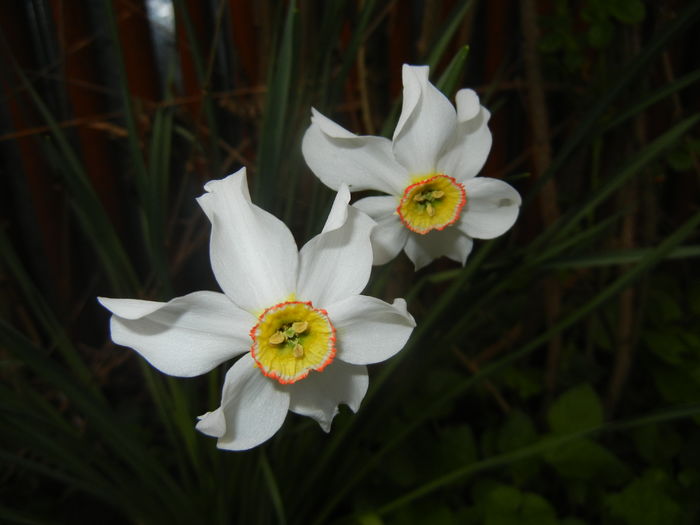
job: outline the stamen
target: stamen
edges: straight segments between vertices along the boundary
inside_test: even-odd
[[[296,358],[302,358],[304,355],[304,349],[302,345],[298,343],[294,346],[293,353]]]
[[[283,333],[278,331],[273,334],[268,340],[270,344],[277,345],[282,343],[285,342],[286,338],[284,334]]]
[[[426,200],[426,196],[422,193],[417,193],[413,198],[414,201],[417,202],[421,202],[425,200]]]
[[[445,192],[441,190],[436,190],[432,192],[432,198],[434,199],[438,199],[442,198],[445,194]]]
[[[432,217],[435,215],[435,210],[431,203],[428,203],[426,206],[426,211],[429,216]]]
[[[300,334],[304,332],[308,329],[308,322],[304,321],[299,321],[301,322],[294,322],[291,327],[293,331],[297,334]]]

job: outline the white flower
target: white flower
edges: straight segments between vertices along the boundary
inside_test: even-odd
[[[218,448],[243,451],[264,442],[280,428],[288,411],[314,418],[327,432],[341,402],[356,412],[369,386],[366,365],[390,358],[403,347],[415,325],[403,299],[397,299],[393,305],[359,294],[368,282],[373,258],[369,236],[374,223],[367,215],[349,206],[349,190],[341,186],[323,230],[299,251],[288,228],[274,216],[251,203],[244,169],[224,179],[209,182],[198,201],[212,224],[210,255],[214,274],[224,293],[198,291],[164,303],[140,300],[99,298],[100,303],[112,312],[111,335],[115,343],[131,347],[163,373],[185,377],[206,373],[226,360],[242,354],[226,374],[220,408],[201,417],[196,429],[218,438]]]
[[[489,239],[505,233],[516,221],[521,201],[518,192],[505,182],[492,178],[476,177],[486,160],[491,146],[491,135],[487,125],[490,116],[473,90],[463,89],[456,94],[457,111],[441,92],[428,81],[429,67],[403,65],[403,103],[402,110],[392,141],[382,137],[354,135],[312,108],[312,123],[304,136],[302,148],[306,162],[323,183],[336,190],[345,182],[352,191],[377,190],[390,195],[363,198],[353,205],[373,217],[378,224],[372,234],[374,265],[390,262],[403,248],[418,270],[442,255],[464,264],[472,248],[472,238]]]

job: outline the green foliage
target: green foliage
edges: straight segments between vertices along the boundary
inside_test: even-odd
[[[554,510],[546,499],[535,493],[523,492],[509,486],[498,486],[486,494],[484,509],[484,523],[490,525],[512,525],[516,524],[539,525],[556,525],[558,521]]]
[[[570,0],[556,0],[552,13],[545,16],[542,21],[547,30],[540,42],[540,50],[551,57],[562,57],[564,66],[569,73],[573,73],[577,70],[586,68],[590,51],[606,51],[614,44],[617,24],[632,25],[641,23],[646,18],[646,9],[642,0],[591,0],[584,2],[579,6]]]
[[[599,397],[589,384],[585,384],[569,390],[560,396],[549,408],[547,417],[551,430],[555,433],[565,434],[600,426],[603,421],[603,410]]]
[[[606,503],[612,516],[619,518],[625,523],[631,525],[650,525],[664,523],[678,523],[682,515],[681,506],[668,494],[673,492],[673,483],[664,471],[655,469],[649,469],[619,492],[606,497]]]

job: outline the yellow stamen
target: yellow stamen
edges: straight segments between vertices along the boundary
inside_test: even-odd
[[[432,192],[432,198],[434,199],[438,199],[442,198],[445,194],[445,192],[441,190],[437,190]]]
[[[302,345],[297,343],[294,347],[293,351],[293,355],[297,358],[302,358],[304,355],[304,349]]]
[[[292,325],[292,329],[296,334],[300,334],[304,332],[308,329],[308,322],[304,321],[299,321],[301,322],[294,322]]]
[[[435,210],[433,206],[429,203],[426,206],[426,211],[429,216],[432,217],[435,215]]]
[[[275,332],[269,339],[269,343],[275,345],[283,343],[286,339],[285,335],[283,333],[279,332]]]

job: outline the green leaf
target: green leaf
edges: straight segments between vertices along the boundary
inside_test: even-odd
[[[672,331],[666,332],[649,330],[643,333],[643,340],[652,352],[661,359],[670,364],[674,365],[678,365],[684,362],[687,357],[688,349],[685,344],[676,333]]]
[[[485,504],[485,525],[556,525],[558,521],[555,513],[548,501],[536,493],[522,492],[515,488],[506,486],[499,486],[490,493]]]
[[[463,72],[467,57],[469,53],[469,46],[462,46],[453,58],[438,80],[435,85],[439,89],[449,98],[452,96],[457,86]]]
[[[283,148],[284,137],[288,116],[288,108],[292,91],[291,85],[295,54],[294,35],[296,30],[298,15],[295,1],[293,0],[289,4],[280,43],[275,56],[271,58],[268,76],[268,91],[265,99],[263,121],[257,157],[258,161],[258,172],[255,180],[254,191],[258,204],[267,208],[271,206],[278,187],[278,174],[283,157],[286,153]]]
[[[672,489],[672,482],[664,471],[656,469],[651,469],[646,471],[642,477],[635,480],[622,491],[607,497],[606,502],[612,516],[621,519],[629,525],[653,525],[678,523],[681,516],[681,508],[677,502],[670,497],[669,493]]]
[[[587,39],[589,44],[594,48],[603,49],[609,45],[613,37],[613,25],[606,21],[601,21],[591,26],[587,33]]]
[[[513,367],[505,370],[500,375],[509,388],[513,389],[520,398],[524,400],[529,399],[541,392],[543,388],[543,380],[541,371],[533,368],[517,368]]]
[[[579,256],[556,260],[548,263],[544,265],[545,268],[552,269],[586,268],[622,265],[633,263],[641,259],[652,250],[650,249],[633,249],[629,250],[619,250],[602,252],[595,254]],[[667,259],[678,259],[700,257],[700,246],[696,245],[678,247],[668,254]],[[539,260],[542,258],[542,254],[537,254]]]
[[[673,426],[667,425],[651,425],[635,429],[632,435],[638,453],[645,461],[651,465],[661,465],[673,459],[680,451],[683,443],[683,439]]]
[[[357,521],[358,525],[383,525],[384,522],[382,520],[379,516],[373,513],[369,512],[361,515],[357,517]]]
[[[635,24],[641,22],[645,16],[645,6],[641,0],[617,0],[609,2],[608,6],[609,12],[619,21],[626,24]]]
[[[530,417],[526,414],[520,411],[512,411],[509,415],[498,436],[498,448],[500,452],[508,452],[532,444],[537,438],[537,433]]]
[[[439,449],[443,464],[453,469],[456,464],[466,465],[477,460],[477,447],[474,435],[469,425],[462,424],[449,427],[441,432],[439,441],[440,445]]]
[[[286,525],[287,521],[285,515],[285,511],[279,490],[278,483],[263,449],[260,453],[260,465],[266,485],[270,493],[270,498],[273,504],[277,518],[277,523],[281,525]]]
[[[561,519],[560,525],[587,525],[587,522],[579,518],[575,517],[568,517],[562,520]]]
[[[555,401],[548,411],[548,422],[553,432],[562,434],[574,432],[601,425],[603,421],[603,410],[599,397],[589,384],[583,384],[566,392]]]
[[[670,366],[657,361],[651,369],[652,374],[656,387],[666,401],[673,402],[691,402],[700,398],[700,384],[693,378],[692,371],[684,367]]]
[[[581,439],[553,449],[544,454],[544,458],[563,478],[571,480],[591,480],[596,479],[605,484],[617,484],[629,476],[628,468],[613,454],[602,446],[588,439]]]

